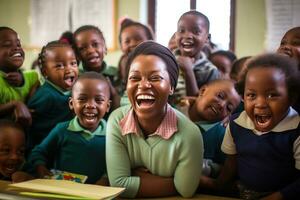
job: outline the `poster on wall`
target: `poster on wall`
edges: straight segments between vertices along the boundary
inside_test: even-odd
[[[58,40],[61,34],[65,31],[70,30],[69,13],[68,11],[70,6],[70,1],[68,0],[60,1],[62,0],[31,0],[30,4],[31,8],[30,7],[31,19],[31,30],[30,32],[31,46],[38,47],[44,46],[49,42],[54,40]]]
[[[31,0],[31,11],[30,9],[31,17],[30,21],[31,27],[30,37],[31,41],[31,45],[35,47],[41,47],[47,44],[49,41],[58,40],[62,33],[66,31],[70,31],[74,32],[77,28],[83,25],[93,25],[98,27],[103,33],[106,41],[107,49],[115,49],[115,23],[114,0],[63,0],[65,1],[57,0]]]
[[[72,30],[75,31],[79,27],[83,25],[92,25],[96,26],[103,32],[106,44],[109,49],[114,48],[114,12],[114,5],[112,0],[97,0],[99,1],[91,0],[74,0],[72,6],[71,18],[72,20]]]
[[[276,51],[280,44],[280,42],[285,33],[290,29],[297,26],[300,26],[300,0],[266,0],[266,12],[267,26],[266,45],[266,49],[269,51]]]

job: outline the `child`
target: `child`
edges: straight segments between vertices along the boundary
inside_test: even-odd
[[[299,127],[300,117],[298,114],[290,105],[298,95],[299,82],[296,63],[286,57],[279,55],[270,54],[253,58],[247,65],[248,68],[241,84],[242,92],[244,98],[245,110],[241,113],[232,117],[226,131],[222,145],[222,149],[228,156],[222,171],[216,182],[209,183],[215,186],[223,186],[230,182],[237,173],[239,181],[238,187],[240,191],[240,197],[247,199],[298,199],[300,192],[300,125]]]
[[[0,180],[11,180],[14,182],[19,182],[23,180],[27,180],[33,178],[30,175],[20,171],[25,163],[25,135],[22,127],[13,121],[1,119],[0,122]]]
[[[31,96],[35,89],[39,86],[38,75],[35,71],[31,71],[23,72],[18,69],[23,65],[24,57],[24,52],[17,34],[14,30],[8,27],[0,27],[0,116],[10,117],[13,116],[15,120],[25,126],[29,126],[31,123],[31,115],[28,109],[25,104],[24,104],[29,96]]]
[[[300,70],[300,27],[295,27],[286,32],[284,36],[282,39],[279,47],[277,51],[278,53],[286,55],[294,59],[298,62],[298,70]],[[298,101],[294,102],[293,108],[299,113],[300,111],[300,98],[298,98]]]
[[[300,44],[299,40],[300,36],[300,27],[294,27],[286,32],[282,39],[279,47],[277,51],[279,53],[287,55],[289,57],[293,58],[298,61],[298,68],[300,71]]]
[[[189,112],[189,116],[192,121],[200,128],[202,134],[204,145],[204,154],[203,171],[202,175],[216,178],[219,173],[220,167],[224,164],[225,156],[223,152],[221,152],[221,144],[223,140],[225,129],[223,125],[222,126],[222,121],[232,113],[239,104],[240,100],[240,96],[235,89],[233,82],[229,80],[215,80],[201,87],[200,91],[198,96],[194,103],[190,106]]]
[[[117,70],[113,67],[108,67],[104,61],[104,56],[107,52],[105,41],[102,31],[97,27],[90,25],[87,25],[80,27],[74,32],[75,46],[77,54],[82,62],[83,67],[84,71],[92,71],[103,74],[105,77],[109,78],[111,98],[112,102],[112,109],[119,107],[120,102],[120,98],[116,90],[113,86],[115,83],[117,76]]]
[[[78,76],[78,68],[75,54],[72,48],[69,44],[56,41],[52,41],[42,48],[40,55],[39,53],[38,61],[41,71],[45,79],[45,83],[40,87],[28,102],[28,107],[34,111],[32,114],[33,122],[28,135],[28,150],[30,150],[36,145],[41,143],[41,142],[57,124],[57,123],[67,121],[73,118],[73,114],[69,107],[68,103],[71,89]]]
[[[246,69],[246,64],[245,64],[248,59],[252,57],[249,56],[244,56],[246,57],[242,57],[238,59],[233,62],[229,76],[230,76],[230,79],[237,83],[241,80],[244,73]]]
[[[51,175],[46,166],[49,166],[49,162],[54,161],[50,166],[54,166],[55,169],[88,176],[87,183],[96,183],[102,176],[105,172],[105,143],[106,123],[102,118],[109,109],[110,104],[109,99],[110,95],[109,86],[106,79],[100,74],[93,72],[86,72],[79,77],[72,88],[72,96],[69,102],[70,108],[75,111],[76,117],[69,121],[65,122],[59,123],[42,142],[41,144],[36,146],[32,151],[29,159],[30,163],[34,166],[39,177],[43,177],[46,175]]]
[[[232,67],[233,62],[237,59],[235,55],[235,54],[230,51],[219,50],[210,54],[209,59],[218,69],[222,78],[227,79],[231,78],[230,77],[229,75]]]
[[[179,69],[174,56],[169,49],[159,44],[152,41],[146,41],[137,46],[130,55],[128,60],[129,72],[127,83],[127,92],[131,105],[124,106],[114,111],[108,120],[106,154],[108,175],[111,186],[125,187],[125,192],[121,194],[126,198],[143,197],[159,197],[176,195],[178,193],[184,197],[191,197],[194,193],[198,185],[200,177],[202,165],[203,149],[202,138],[198,128],[187,118],[181,113],[172,108],[168,103],[168,97],[172,94],[177,83]]]
[[[123,53],[123,54],[119,62],[118,68],[119,70],[119,79],[124,82],[122,82],[122,86],[126,81],[127,77],[126,63],[128,58],[129,53],[133,51],[136,47],[139,44],[147,40],[154,40],[154,37],[152,32],[150,28],[140,23],[127,18],[122,21],[120,30],[119,35],[119,41],[121,49]],[[121,93],[124,92],[123,90]]]
[[[207,17],[203,14],[195,10],[191,10],[183,14],[179,19],[177,26],[176,38],[178,49],[179,50],[175,53],[180,55],[177,56],[177,61],[183,74],[184,80],[183,86],[178,86],[178,89],[182,90],[182,89],[186,90],[186,94],[180,94],[182,95],[193,96],[197,96],[200,87],[205,84],[220,77],[218,70],[207,58],[205,54],[201,51],[202,49],[208,41],[209,31],[209,21]],[[185,93],[182,91],[177,91],[180,93]]]

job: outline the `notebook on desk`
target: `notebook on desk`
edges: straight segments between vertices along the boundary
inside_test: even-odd
[[[115,197],[119,195],[125,188],[110,187],[95,185],[87,184],[83,184],[70,181],[62,180],[40,179],[31,180],[19,183],[10,184],[9,187],[12,188],[16,188],[21,195],[31,195],[36,197],[40,195],[42,197],[56,198],[69,199],[110,199]]]

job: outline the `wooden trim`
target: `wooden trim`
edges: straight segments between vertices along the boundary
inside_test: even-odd
[[[230,14],[230,37],[229,48],[233,53],[235,50],[235,35],[236,25],[235,27],[236,23],[236,0],[231,0],[230,5],[231,3]]]
[[[190,0],[190,9],[192,10],[196,10],[196,0]]]
[[[148,24],[152,29],[155,34],[156,30],[156,20],[155,22],[156,18],[155,20],[156,16],[156,0],[148,0]]]

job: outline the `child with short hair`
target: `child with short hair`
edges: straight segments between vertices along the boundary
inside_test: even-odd
[[[74,33],[75,46],[76,52],[79,58],[82,62],[84,72],[85,71],[93,71],[101,74],[109,79],[110,89],[111,98],[112,102],[111,108],[112,110],[120,106],[120,98],[117,91],[113,86],[115,83],[117,76],[117,69],[114,67],[108,66],[103,59],[107,53],[107,49],[104,37],[102,31],[98,27],[91,25],[85,25],[78,28]]]
[[[247,60],[251,58],[251,56],[244,56],[246,57],[242,57],[234,61],[232,65],[231,70],[229,75],[231,80],[235,81],[236,83],[240,82],[240,79],[241,81],[243,75],[246,70],[246,64],[245,64]]]
[[[298,68],[300,71],[300,38],[300,27],[294,27],[286,32],[283,37],[278,48],[277,53],[284,54],[298,61]]]
[[[150,40],[154,40],[154,38],[152,30],[147,26],[141,23],[132,20],[128,18],[127,18],[122,21],[119,34],[119,41],[121,49],[123,53],[119,61],[118,67],[119,73],[119,80],[123,82],[121,84],[122,86],[121,93],[123,93],[125,89],[126,86],[123,84],[126,82],[127,76],[126,61],[127,63],[129,53],[133,51],[136,47],[136,46],[145,41]]]
[[[203,85],[211,81],[219,78],[220,76],[218,69],[208,60],[206,56],[202,51],[202,49],[208,41],[209,33],[209,20],[204,14],[199,12],[195,10],[192,10],[185,13],[179,18],[177,26],[176,38],[178,50],[174,53],[178,55],[177,57],[177,61],[183,74],[183,82],[181,81],[178,83],[181,84],[177,88],[178,92],[182,96],[197,96],[199,89]]]
[[[75,53],[69,44],[56,41],[52,41],[43,47],[39,55],[38,60],[39,66],[43,75],[45,82],[28,101],[28,107],[33,110],[32,116],[33,122],[28,135],[28,142],[27,147],[29,151],[36,145],[40,144],[41,142],[57,124],[57,123],[67,121],[73,118],[73,114],[69,107],[68,103],[70,96],[70,91],[74,83],[78,77],[78,67]]]
[[[29,71],[23,72],[18,69],[23,65],[24,59],[24,52],[21,45],[20,40],[17,33],[12,29],[8,27],[0,27],[0,113],[1,117],[9,117],[13,116],[15,120],[19,122],[25,126],[29,126],[31,123],[31,115],[28,109],[25,104],[29,96],[31,96],[36,88],[39,86],[38,75],[35,71]]]
[[[25,162],[25,134],[23,128],[19,124],[7,119],[1,119],[0,122],[0,180],[10,180],[14,182],[19,182],[25,180],[32,179],[33,177],[25,172],[21,172]]]
[[[283,54],[288,56],[289,57],[296,60],[298,63],[298,70],[300,70],[300,27],[294,27],[286,32],[282,39],[279,47],[277,51],[277,53]],[[299,114],[300,110],[300,98],[297,98],[299,99],[295,102],[294,103],[293,107]]]
[[[218,188],[222,188],[230,183],[237,174],[239,182],[238,185],[240,196],[245,199],[298,199],[300,192],[300,117],[296,111],[290,106],[298,95],[299,82],[297,64],[285,56],[273,54],[268,54],[253,58],[248,64],[246,73],[241,84],[242,93],[244,98],[245,111],[237,115],[233,115],[227,128],[222,145],[222,151],[226,153],[227,157],[223,170],[217,180],[206,184]]]
[[[231,51],[219,50],[210,54],[209,58],[208,58],[218,69],[220,73],[221,78],[227,79],[231,79],[229,75],[232,67],[233,62],[237,59],[236,55],[232,52]]]
[[[73,86],[72,91],[72,97],[70,98],[69,105],[76,115],[72,120],[65,122],[59,123],[42,142],[33,149],[29,159],[30,163],[34,166],[39,177],[43,177],[51,174],[47,166],[49,166],[49,162],[54,162],[50,164],[55,169],[88,176],[86,183],[95,183],[102,177],[106,170],[105,165],[105,143],[106,123],[103,117],[109,109],[110,103],[109,99],[110,95],[109,85],[106,79],[101,74],[94,72],[86,72],[79,77]]]
[[[225,131],[225,127],[223,126],[222,121],[232,113],[240,103],[240,97],[236,90],[233,82],[229,80],[215,80],[211,82],[202,86],[199,91],[199,95],[191,105],[189,109],[189,118],[198,126],[201,131],[203,139],[204,147],[204,154],[203,171],[202,175],[210,177],[216,178],[220,171],[221,166],[224,164],[225,154],[221,150],[221,143],[222,143]]]

